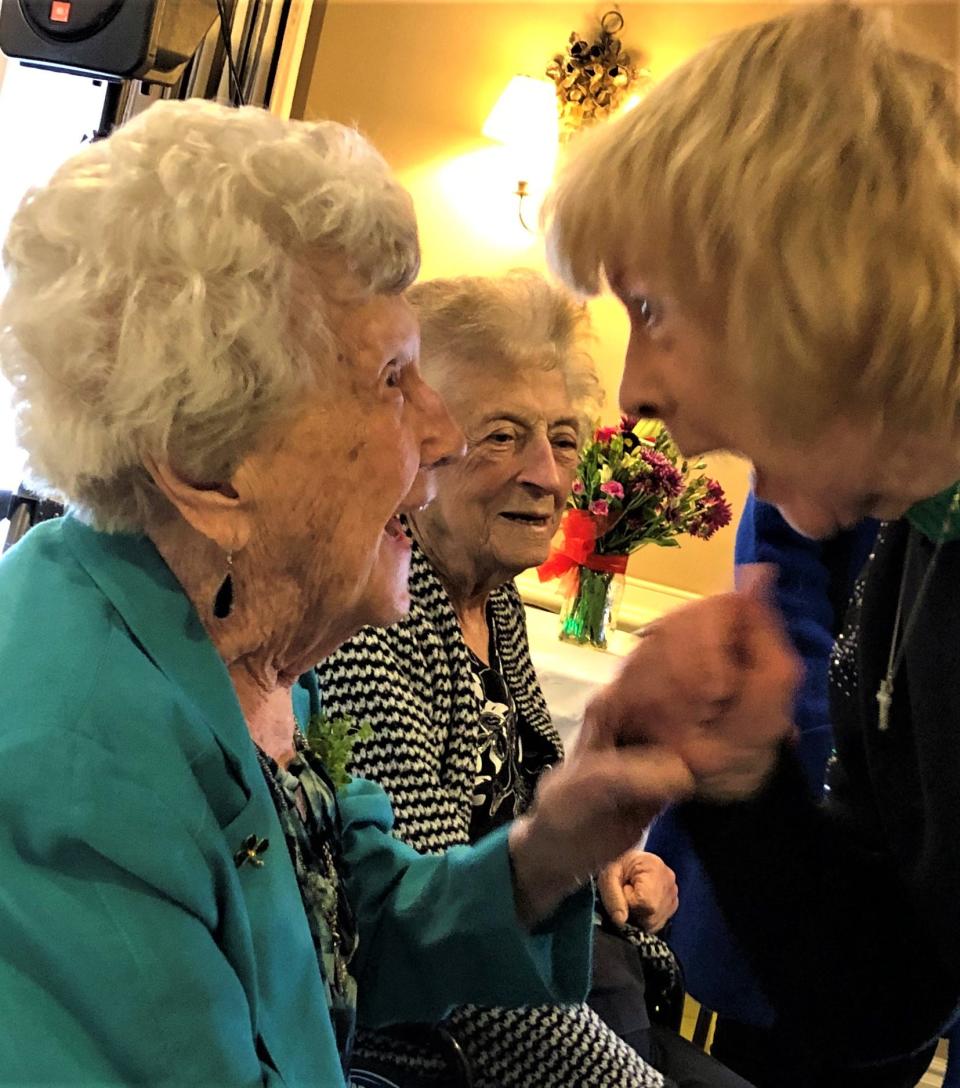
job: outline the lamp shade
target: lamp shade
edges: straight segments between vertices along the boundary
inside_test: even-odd
[[[547,147],[556,145],[558,138],[558,117],[555,86],[551,81],[520,75],[512,78],[498,99],[483,125],[482,133],[489,138],[515,148]]]

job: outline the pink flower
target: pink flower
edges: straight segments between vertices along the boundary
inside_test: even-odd
[[[575,495],[580,495],[584,493],[585,489],[584,485],[580,479],[575,479],[572,485],[572,493]]]
[[[624,499],[624,488],[620,482],[612,480],[600,486],[600,491],[611,498],[620,499]]]
[[[590,503],[589,510],[592,514],[601,517],[607,517],[609,514],[609,505],[607,501],[603,500],[596,500]]]
[[[620,433],[620,427],[604,427],[596,430],[594,438],[595,442],[608,445],[612,437]]]

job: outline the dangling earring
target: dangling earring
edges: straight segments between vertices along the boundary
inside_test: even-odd
[[[221,620],[226,618],[230,615],[233,605],[232,553],[227,552],[227,573],[216,594],[213,606],[214,617]]]

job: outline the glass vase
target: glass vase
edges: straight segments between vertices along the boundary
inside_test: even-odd
[[[616,620],[624,585],[623,574],[592,570],[586,567],[579,567],[575,591],[568,593],[564,600],[560,615],[560,639],[582,645],[588,645],[601,650],[606,650],[609,636],[616,628]]]

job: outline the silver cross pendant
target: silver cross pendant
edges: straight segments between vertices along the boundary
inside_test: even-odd
[[[878,720],[878,730],[883,731],[888,731],[893,695],[893,682],[891,677],[885,677],[881,682],[875,696],[879,707]]]

